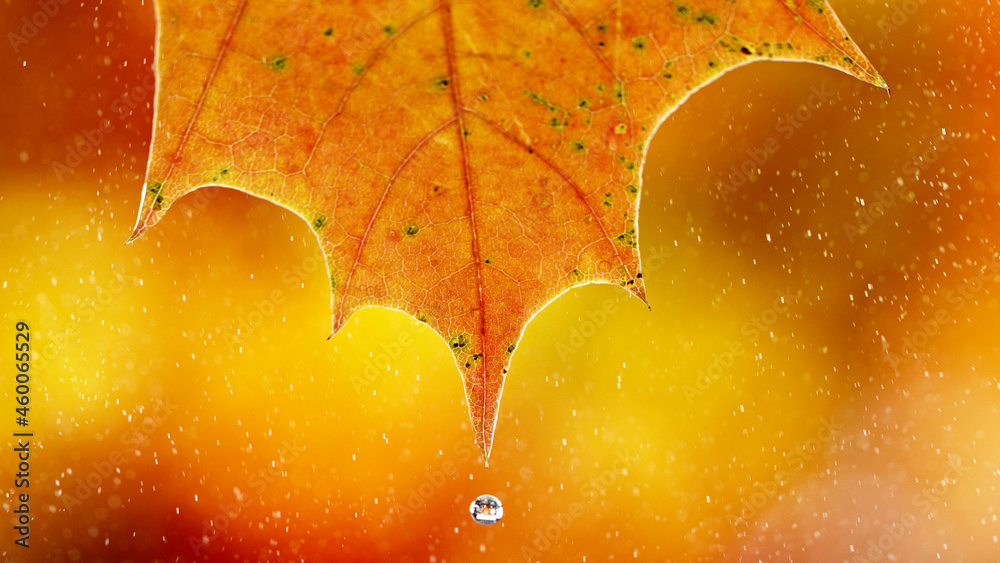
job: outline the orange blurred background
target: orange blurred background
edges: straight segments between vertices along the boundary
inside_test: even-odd
[[[760,63],[737,69],[692,96],[659,130],[646,163],[639,239],[652,313],[616,286],[591,286],[565,294],[531,322],[512,363],[488,470],[474,445],[460,377],[446,344],[419,323],[394,311],[365,309],[330,340],[329,290],[316,241],[307,225],[283,209],[238,192],[210,188],[188,195],[141,241],[124,247],[136,219],[151,131],[154,22],[151,4],[129,0],[63,5],[43,19],[41,3],[8,1],[3,9],[0,65],[0,345],[13,347],[17,320],[31,324],[30,549],[15,545],[15,391],[13,357],[4,359],[0,423],[5,524],[0,532],[0,558],[11,561],[298,560],[327,561],[607,561],[1000,561],[997,505],[1000,438],[998,201],[998,36],[988,3],[837,1],[833,7],[892,88],[892,95],[816,64]],[[470,502],[484,492],[501,498],[506,514],[499,525],[480,527],[467,514]]]

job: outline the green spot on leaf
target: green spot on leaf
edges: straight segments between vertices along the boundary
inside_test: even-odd
[[[708,12],[701,12],[696,16],[695,21],[702,24],[709,25],[716,25],[717,21],[716,17],[712,14]]]
[[[415,224],[412,223],[403,228],[403,234],[407,236],[412,236],[416,235],[419,231],[419,227]]]
[[[635,248],[637,246],[637,242],[635,236],[635,229],[628,229],[628,230],[617,236],[616,239],[621,244]]]
[[[159,210],[163,208],[164,198],[160,193],[162,189],[162,185],[161,182],[155,181],[150,183],[147,189],[152,197],[152,202],[151,206],[153,210]]]
[[[552,105],[543,97],[539,94],[535,92],[529,90],[525,90],[525,94],[534,102],[538,104],[543,105],[551,109]]]
[[[268,64],[273,70],[278,71],[284,70],[288,64],[288,60],[287,56],[281,55],[269,61]]]
[[[466,368],[470,368],[482,358],[483,354],[481,353],[473,353],[466,362],[465,365]]]

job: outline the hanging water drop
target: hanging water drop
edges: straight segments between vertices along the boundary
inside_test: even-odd
[[[502,504],[498,498],[492,495],[484,494],[475,499],[470,506],[470,513],[474,521],[483,525],[491,525],[499,521],[503,515],[503,509]]]

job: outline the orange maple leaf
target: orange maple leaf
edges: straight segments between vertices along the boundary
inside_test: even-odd
[[[773,59],[819,62],[882,87],[886,86],[823,0],[693,0],[676,3],[569,0],[274,2],[242,0],[159,0],[154,134],[140,214],[131,242],[157,222],[175,200],[202,186],[219,185],[239,189],[289,208],[311,224],[327,260],[335,333],[357,309],[375,305],[401,310],[428,324],[447,341],[462,372],[477,443],[488,460],[504,379],[518,340],[531,317],[567,289],[590,283],[616,283],[646,301],[638,251],[638,206],[646,145],[658,126],[689,94],[731,68],[753,61]]]

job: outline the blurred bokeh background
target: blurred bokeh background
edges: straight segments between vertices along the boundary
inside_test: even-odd
[[[605,561],[999,561],[1000,338],[998,226],[998,36],[995,5],[988,3],[836,1],[833,8],[891,86],[892,95],[816,64],[760,63],[737,69],[695,94],[664,123],[648,151],[640,218],[641,243],[651,312],[616,286],[592,286],[569,292],[533,319],[514,358],[488,470],[475,449],[458,372],[443,340],[401,313],[375,309],[361,311],[330,341],[329,295],[317,244],[307,225],[281,208],[238,192],[207,188],[181,199],[146,238],[124,247],[135,221],[151,131],[154,18],[149,1],[51,2],[45,19],[42,3],[6,1],[0,14],[5,40],[0,65],[0,346],[13,348],[16,321],[30,322],[34,354],[31,397],[31,548],[14,545],[14,358],[3,359],[0,471],[5,525],[0,530],[0,558],[11,561],[299,560],[324,561]],[[483,492],[501,498],[506,513],[501,523],[487,528],[471,521],[467,507]]]

